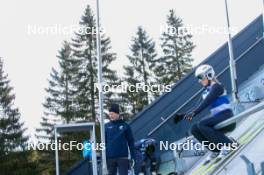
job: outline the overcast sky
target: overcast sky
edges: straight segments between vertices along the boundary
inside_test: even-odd
[[[68,40],[72,37],[72,33],[68,32],[60,32],[54,33],[50,32],[35,34],[30,30],[35,27],[39,29],[57,26],[66,29],[77,25],[88,3],[95,10],[95,0],[11,0],[1,1],[0,8],[0,56],[4,61],[4,71],[8,74],[16,96],[15,105],[19,108],[22,115],[22,119],[28,129],[28,134],[34,136],[35,128],[38,127],[43,111],[42,103],[44,102],[45,93],[44,88],[47,87],[47,79],[52,67],[57,67],[57,61],[56,57],[57,51],[61,48],[63,40]],[[166,16],[171,8],[176,9],[176,14],[182,18],[185,25],[193,27],[193,31],[199,30],[203,27],[207,27],[208,30],[220,30],[226,26],[226,22],[224,4],[224,0],[148,0],[100,0],[101,20],[102,25],[107,35],[111,38],[113,50],[118,56],[117,61],[112,66],[121,74],[123,64],[127,63],[125,55],[129,53],[128,47],[132,37],[135,33],[138,26],[142,25],[148,33],[156,42],[159,50],[159,40],[161,29],[165,24]],[[230,21],[233,28],[233,34],[240,30],[259,15],[262,11],[262,0],[229,0]],[[193,55],[196,65],[226,41],[226,36],[224,32],[215,32],[205,31],[198,33],[194,33],[193,40],[196,46]]]

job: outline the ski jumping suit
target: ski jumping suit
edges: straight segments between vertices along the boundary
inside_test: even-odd
[[[211,115],[209,118],[203,119],[203,120],[199,122],[194,124],[191,129],[191,132],[198,141],[202,143],[202,141],[207,141],[205,145],[208,148],[209,143],[219,144],[217,143],[226,144],[232,143],[232,141],[220,131],[217,131],[214,127],[214,126],[223,121],[228,119],[233,116],[233,113],[228,99],[226,93],[226,91],[222,85],[218,83],[211,83],[211,85],[207,86],[203,92],[202,95],[202,100],[198,106],[197,106],[193,112],[194,116],[196,115],[209,106],[210,107]],[[220,150],[216,148],[210,151],[219,152]]]

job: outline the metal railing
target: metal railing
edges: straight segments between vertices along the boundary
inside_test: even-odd
[[[152,130],[148,133],[148,136],[150,136],[162,126],[171,118],[184,107],[191,101],[195,98],[196,98],[199,93],[201,93],[201,92],[203,89],[202,88],[196,93],[188,100],[170,115],[165,119],[161,118],[162,120],[163,121]],[[263,40],[263,37],[262,37],[258,39],[256,39],[258,40],[254,43],[247,49],[241,54],[239,55],[235,61],[236,62],[238,61],[246,54],[252,49],[262,40]],[[225,67],[223,71],[222,71],[216,76],[218,77],[224,73],[229,67],[229,65]]]
[[[220,129],[227,126],[240,120],[245,117],[250,115],[254,113],[264,109],[264,102],[262,102],[258,104],[257,105],[252,107],[245,111],[231,118],[220,123],[215,126],[215,129]]]

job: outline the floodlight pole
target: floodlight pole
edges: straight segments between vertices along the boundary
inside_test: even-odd
[[[99,105],[100,123],[101,139],[101,143],[105,143],[105,130],[104,121],[103,102],[103,90],[102,85],[103,87],[102,69],[102,65],[101,48],[100,29],[100,23],[99,4],[99,0],[97,0],[96,7],[97,14],[96,17],[96,21],[97,25],[96,27],[97,45],[97,51],[98,69],[98,76],[99,94]],[[106,175],[107,174],[106,155],[105,149],[102,149],[102,175]]]
[[[229,57],[230,57],[229,61],[230,73],[231,77],[232,93],[232,98],[234,103],[238,103],[239,101],[237,87],[237,77],[235,61],[234,57],[233,48],[232,38],[230,28],[230,24],[228,11],[227,0],[225,0],[225,5],[226,15],[228,34],[228,41]]]
[[[263,21],[263,30],[264,28],[264,0],[262,1],[263,7],[262,13]],[[264,37],[264,31],[263,33],[263,39]]]
[[[97,157],[96,152],[94,149],[92,152],[92,161],[96,163],[93,163],[93,175],[98,175],[97,174]],[[91,138],[92,138],[91,140],[92,146],[93,144],[96,145],[96,141],[95,130],[95,125],[94,125],[92,130],[90,132]],[[93,150],[93,147],[92,148]],[[96,174],[95,173],[96,171]]]
[[[56,148],[55,149],[55,153],[56,167],[56,175],[59,175],[59,166],[58,151],[58,146],[57,142],[58,144],[57,137],[57,129],[55,126],[54,130],[55,140],[55,144]]]

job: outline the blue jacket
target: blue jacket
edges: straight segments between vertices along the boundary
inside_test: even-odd
[[[136,142],[135,143],[135,150],[136,158],[136,162],[140,164],[144,161],[148,160],[149,159],[154,160],[154,158],[156,162],[156,156],[155,152],[156,146],[156,141],[154,139],[146,138],[148,139],[143,139],[139,140]],[[154,149],[151,150],[151,152],[147,151],[147,150],[151,145]]]
[[[219,83],[215,83],[211,85],[206,87],[202,94],[202,101],[194,111],[194,113],[195,115],[199,113],[204,109],[209,106],[212,116],[215,116],[220,113],[227,110],[232,110],[231,107],[230,103],[227,96],[225,88],[220,84]]]
[[[128,146],[130,151],[131,157],[133,160],[135,157],[135,153],[134,140],[130,126],[124,121],[122,120],[117,120],[115,121],[110,121],[109,123],[105,124],[105,130],[106,150],[106,156],[108,159],[111,158],[115,158],[128,157]]]

